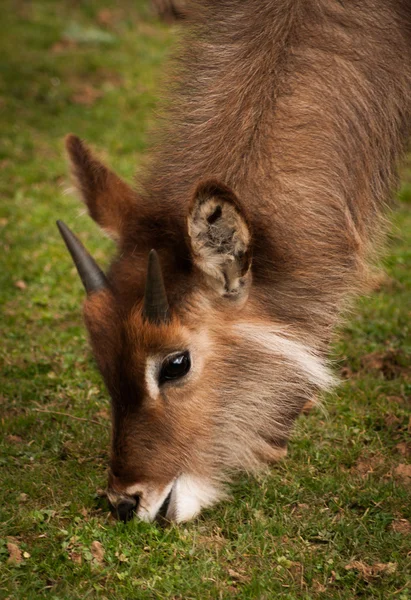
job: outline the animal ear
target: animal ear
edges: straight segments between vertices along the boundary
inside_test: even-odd
[[[71,134],[66,137],[66,147],[70,160],[72,172],[78,189],[91,217],[112,237],[116,239],[121,239],[124,227],[136,205],[136,196],[132,189],[121,179],[96,158],[85,144],[76,136]]]
[[[188,230],[194,262],[206,275],[209,282],[219,294],[226,297],[241,298],[246,295],[250,278],[251,254],[250,248],[251,232],[247,219],[237,197],[231,189],[215,180],[209,180],[199,184],[193,198],[188,218]]]

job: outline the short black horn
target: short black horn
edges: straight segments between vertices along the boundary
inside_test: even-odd
[[[158,324],[168,322],[170,318],[169,308],[159,258],[156,250],[151,250],[149,254],[147,274],[144,299],[143,315],[146,320],[152,323]]]
[[[107,287],[108,283],[104,274],[97,264],[78,239],[67,226],[62,221],[58,220],[57,225],[61,235],[71,255],[79,274],[87,294],[95,292]]]

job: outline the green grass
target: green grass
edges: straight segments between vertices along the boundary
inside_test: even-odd
[[[65,134],[73,131],[101,149],[117,171],[127,178],[143,164],[147,129],[154,116],[161,70],[178,31],[153,20],[144,2],[122,0],[108,12],[103,10],[114,3],[95,0],[88,2],[3,0],[0,27],[0,338],[0,448],[0,598],[33,599],[245,598],[411,599],[410,533],[405,520],[411,518],[410,483],[405,467],[411,450],[409,404],[409,298],[410,286],[411,180],[406,170],[385,267],[389,276],[369,298],[360,300],[336,346],[336,367],[346,378],[335,396],[327,399],[327,413],[316,411],[298,421],[288,460],[257,478],[240,477],[233,487],[233,500],[206,512],[194,523],[164,529],[154,524],[113,522],[95,492],[105,486],[109,436],[108,397],[92,362],[81,317],[82,288],[55,228],[56,217],[71,223],[99,261],[106,264],[113,248],[87,217],[80,217],[78,200],[63,191],[69,185],[62,141]],[[20,564],[9,563],[7,544],[16,543],[23,554]],[[93,558],[92,543],[98,541],[105,550],[103,563]],[[363,565],[395,564],[370,573]]]

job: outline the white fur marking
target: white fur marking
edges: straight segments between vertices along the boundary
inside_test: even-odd
[[[137,516],[142,520],[148,522],[152,522],[156,517],[160,509],[167,497],[171,490],[173,486],[173,482],[171,482],[159,495],[152,493],[150,499],[145,499],[144,495],[142,495],[138,509]]]
[[[210,481],[193,476],[183,474],[160,490],[141,484],[134,484],[127,487],[122,494],[109,494],[109,500],[114,504],[120,502],[123,497],[138,495],[140,499],[137,511],[137,517],[146,522],[153,522],[171,490],[170,504],[167,511],[166,518],[179,523],[190,520],[199,514],[202,509],[210,506],[225,496],[223,492],[216,488]]]
[[[129,496],[139,496],[139,503],[137,513],[138,518],[146,522],[152,522],[156,517],[161,507],[173,486],[174,481],[171,481],[165,488],[161,488],[160,491],[154,488],[150,488],[148,485],[138,484],[134,484],[127,487],[124,493]]]
[[[335,385],[336,380],[321,358],[317,355],[313,349],[299,341],[286,337],[280,329],[279,333],[269,330],[267,325],[250,323],[240,323],[234,327],[241,335],[258,344],[270,352],[283,355],[288,361],[297,365],[306,375],[311,383],[316,385],[323,389],[328,389]]]
[[[209,481],[195,476],[182,474],[175,482],[172,490],[169,507],[167,513],[167,518],[175,521],[179,523],[190,520],[199,514],[202,509],[210,506],[220,499],[222,495]]]
[[[145,380],[148,393],[151,399],[156,399],[159,393],[158,378],[158,369],[159,357],[148,357],[147,359],[145,371]]]

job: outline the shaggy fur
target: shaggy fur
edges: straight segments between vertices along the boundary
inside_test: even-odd
[[[292,424],[306,402],[333,383],[324,363],[332,332],[350,298],[369,284],[368,265],[378,246],[385,208],[390,202],[397,166],[409,134],[411,110],[411,4],[405,0],[206,0],[192,12],[196,19],[187,30],[182,59],[174,79],[170,105],[149,172],[136,193],[98,161],[77,137],[69,136],[67,144],[73,167],[91,216],[118,239],[119,252],[109,271],[110,288],[88,297],[84,313],[95,355],[112,397],[113,433],[110,488],[111,500],[137,484],[141,501],[154,490],[172,490],[169,518],[190,517],[223,494],[222,482],[236,469],[251,470],[284,454]],[[160,256],[171,313],[171,322],[160,326],[145,322],[141,314],[147,255],[154,247]],[[156,367],[170,353],[189,350],[193,367],[184,380],[156,388]],[[189,481],[195,481],[194,491],[183,497]]]

